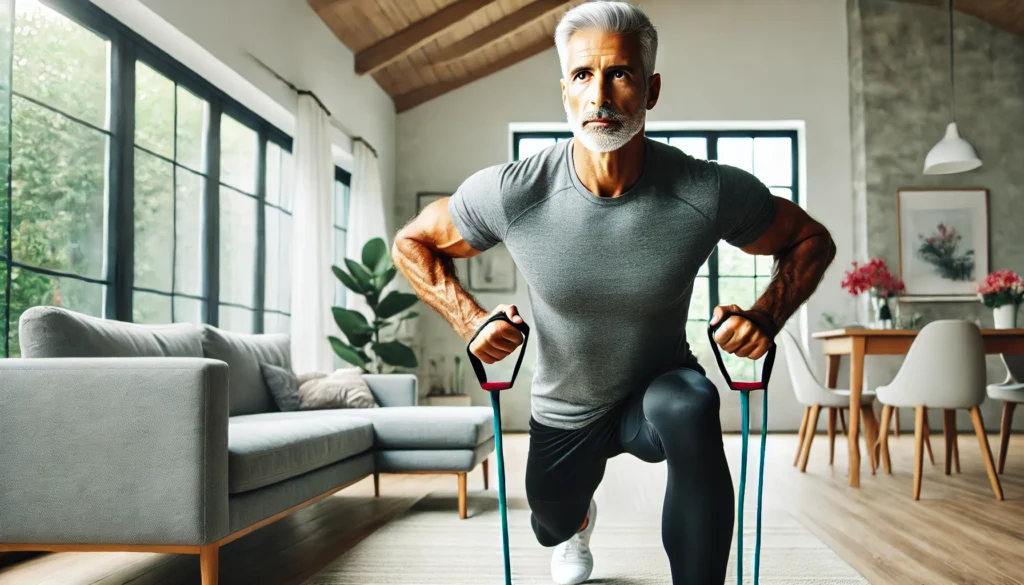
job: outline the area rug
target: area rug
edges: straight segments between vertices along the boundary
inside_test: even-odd
[[[500,522],[494,490],[473,495],[469,519],[459,520],[454,499],[447,494],[427,496],[394,521],[385,525],[309,579],[304,585],[499,585],[504,582]],[[765,509],[763,515],[760,583],[767,585],[859,585],[870,583],[785,511]],[[596,564],[590,583],[612,585],[671,585],[668,563],[661,545],[660,513],[631,518],[613,514],[602,517],[600,508],[591,544]],[[551,551],[537,544],[530,528],[528,507],[522,498],[509,499],[510,546],[512,558],[513,582],[517,585],[551,585],[549,566]],[[745,519],[744,582],[751,582],[755,515],[751,509]],[[726,584],[735,584],[735,543]]]

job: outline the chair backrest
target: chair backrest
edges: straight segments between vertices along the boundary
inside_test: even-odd
[[[791,379],[794,392],[799,402],[806,405],[817,403],[822,386],[816,378],[796,337],[784,328],[780,333],[783,344],[783,351]]]
[[[965,408],[978,405],[985,399],[986,385],[986,369],[984,345],[980,330],[975,323],[962,320],[940,320],[928,324],[918,333],[891,385],[916,403],[930,408]]]
[[[1007,370],[1009,381],[1020,383],[1024,382],[1024,355],[1016,354],[1001,354],[1001,358]]]

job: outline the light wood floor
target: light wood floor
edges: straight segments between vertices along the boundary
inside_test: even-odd
[[[829,468],[827,436],[817,435],[806,474],[791,466],[796,448],[796,435],[773,435],[769,437],[764,505],[788,510],[873,584],[999,584],[1024,584],[1024,435],[1014,435],[1002,483],[1006,501],[994,501],[980,458],[977,440],[972,434],[959,436],[961,474],[944,476],[941,433],[933,435],[937,465],[926,462],[921,501],[911,500],[913,436],[905,433],[890,442],[894,475],[874,475],[863,469],[860,489],[848,488],[845,440],[837,437],[835,465]],[[221,552],[221,583],[225,585],[298,585],[426,495],[449,500],[453,514],[457,514],[455,477],[451,476],[385,476],[381,478],[382,498],[374,498],[370,478],[291,516],[227,545]],[[141,553],[59,553],[0,558],[0,585],[200,585],[198,557]],[[603,502],[616,502],[612,511],[604,507],[602,514],[623,514],[660,505],[664,487],[656,479],[664,474],[644,471],[653,467],[624,455],[612,461],[601,488]],[[522,434],[506,436],[507,482],[510,498],[523,497],[523,475],[528,438]],[[725,439],[734,475],[738,475],[739,437],[731,435]],[[480,469],[470,475],[469,520],[473,514],[473,493],[483,488]],[[752,440],[748,473],[756,473],[757,441]],[[993,450],[997,450],[997,436],[989,436]],[[756,494],[756,480],[750,481],[751,494]]]

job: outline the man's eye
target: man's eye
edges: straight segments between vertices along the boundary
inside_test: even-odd
[[[615,71],[613,75],[620,79],[625,77],[625,72],[623,71]]]
[[[582,76],[586,75],[586,74],[585,70],[584,72],[580,72],[576,75],[575,79],[580,80],[582,80]]]

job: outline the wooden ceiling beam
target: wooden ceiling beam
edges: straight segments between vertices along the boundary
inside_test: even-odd
[[[512,34],[559,9],[573,0],[536,0],[503,18],[480,30],[452,44],[445,47],[430,57],[432,64],[437,65],[446,64],[464,57],[475,51]]]
[[[354,4],[360,0],[308,0],[309,5],[319,14],[325,9],[335,9],[343,7],[350,4]]]
[[[355,72],[360,75],[371,74],[402,58],[436,37],[452,26],[497,0],[459,0],[391,36],[357,53],[355,57]]]
[[[395,97],[396,112],[400,113],[462,86],[501,70],[554,46],[553,38],[545,36],[535,42],[507,55],[480,68],[471,71],[467,76],[443,81],[411,90]]]

